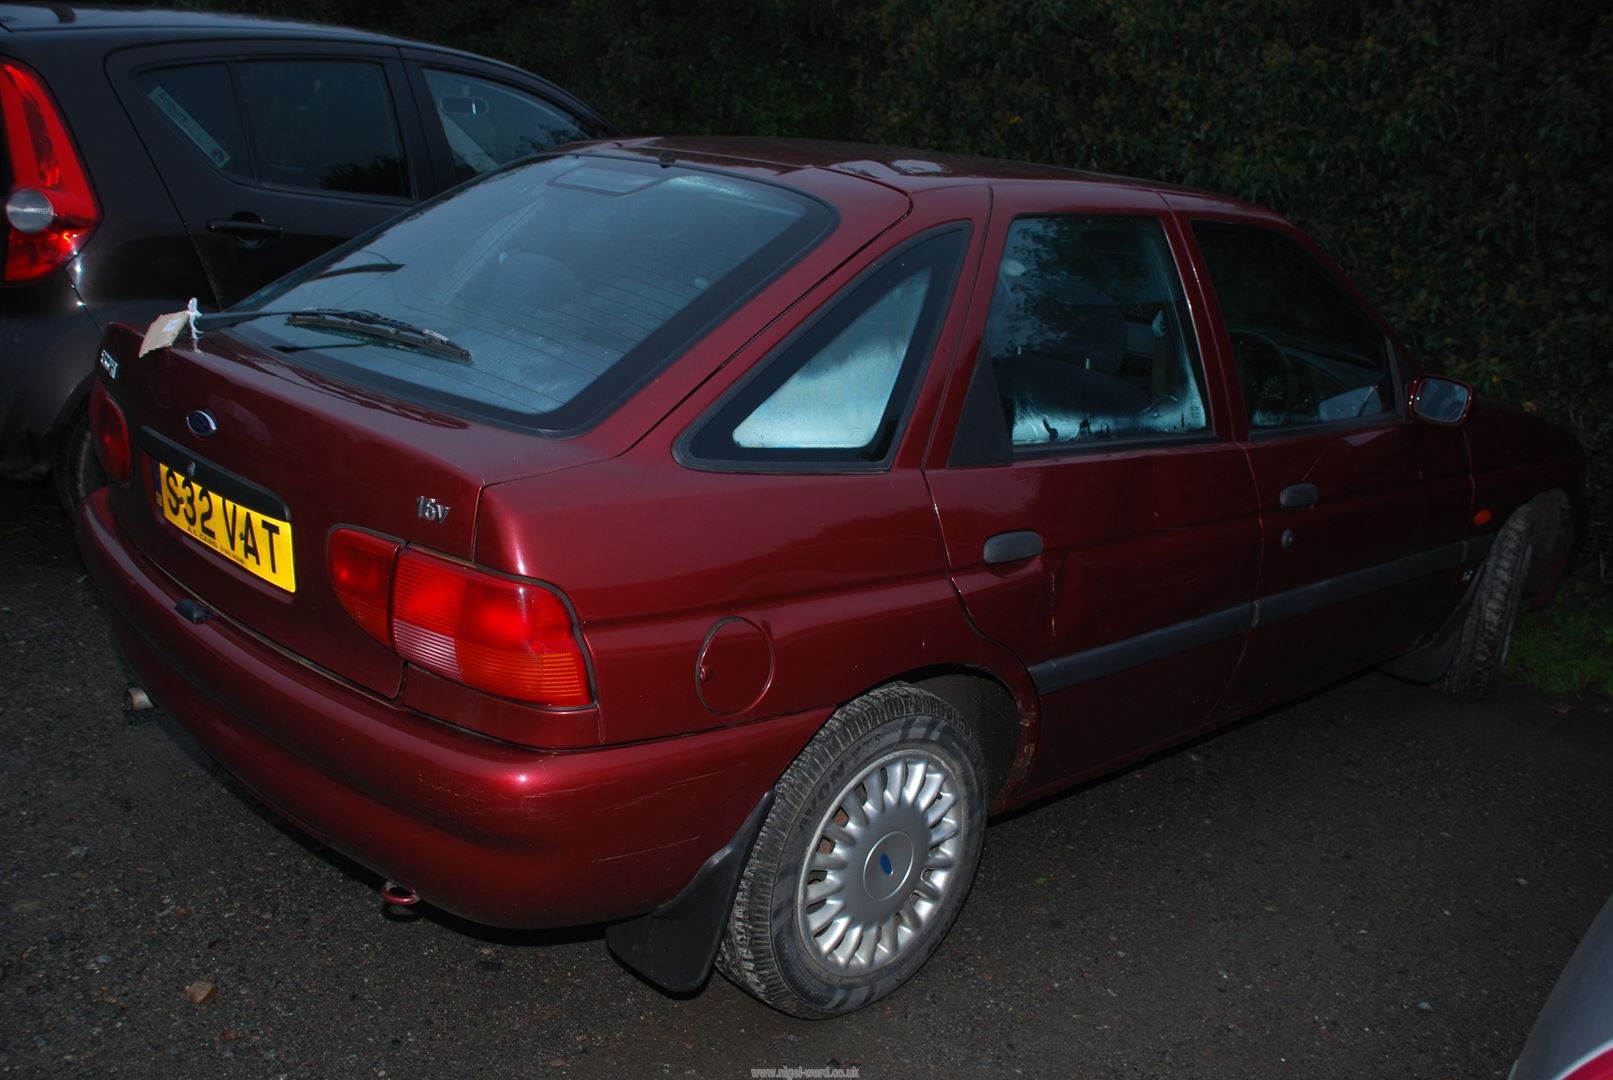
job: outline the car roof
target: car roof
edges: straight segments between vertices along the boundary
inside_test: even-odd
[[[266,34],[307,36],[398,45],[414,44],[403,39],[366,31],[307,22],[244,15],[163,8],[128,7],[92,4],[0,2],[0,29],[16,33],[35,33],[101,31],[125,31],[136,37],[229,36],[258,36]]]
[[[306,42],[338,42],[426,50],[439,57],[450,57],[499,68],[540,82],[581,114],[588,116],[607,130],[615,127],[587,103],[544,77],[497,59],[459,49],[344,26],[226,13],[161,8],[65,3],[0,2],[0,38],[21,51],[24,42],[49,50],[56,35],[92,35],[106,50],[132,45],[221,39],[296,39]]]
[[[911,194],[929,188],[970,184],[1059,181],[1089,183],[1137,190],[1215,195],[1164,182],[1057,166],[880,145],[787,138],[723,136],[662,137],[616,141],[615,145],[630,152],[695,156],[711,163],[760,164],[791,170],[818,168],[860,176]]]

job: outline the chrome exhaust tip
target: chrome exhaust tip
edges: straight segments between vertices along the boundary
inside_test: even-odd
[[[419,897],[413,889],[388,879],[380,886],[379,890],[381,897],[388,905],[400,908],[406,908],[411,907],[419,902]]]

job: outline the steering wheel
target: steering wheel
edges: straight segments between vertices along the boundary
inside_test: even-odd
[[[1229,331],[1251,427],[1276,427],[1288,422],[1300,397],[1300,377],[1293,361],[1281,347],[1269,337],[1254,331],[1239,329]]]

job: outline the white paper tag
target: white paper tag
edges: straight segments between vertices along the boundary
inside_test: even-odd
[[[151,323],[142,340],[138,355],[142,357],[152,351],[172,345],[189,321],[189,313],[185,311],[161,314]]]
[[[197,320],[200,315],[197,299],[191,297],[185,310],[160,315],[152,322],[143,338],[138,356],[142,357],[151,351],[172,345],[177,339],[180,333],[188,327],[193,348],[197,347],[199,334]]]

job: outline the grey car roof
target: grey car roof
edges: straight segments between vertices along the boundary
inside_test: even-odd
[[[10,3],[0,3],[0,28],[17,33],[97,31],[146,31],[156,34],[177,32],[202,34],[215,33],[254,35],[270,33],[304,36],[324,36],[392,44],[409,44],[402,39],[366,31],[307,22],[235,14],[174,9],[62,3]]]

